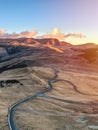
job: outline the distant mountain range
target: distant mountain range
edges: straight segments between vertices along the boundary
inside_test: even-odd
[[[56,39],[52,38],[39,39],[29,38],[19,38],[17,39],[0,39],[0,43],[9,43],[16,42],[30,44],[47,44],[48,43],[52,45],[66,45],[70,46],[71,44],[67,42],[62,41],[62,42]]]
[[[98,59],[97,56],[98,58],[98,45],[97,45],[93,43],[89,43],[78,45],[73,45],[70,43],[64,41],[60,41],[56,39],[52,38],[39,39],[29,38],[20,38],[16,39],[0,39],[0,57],[1,59],[5,59],[5,57],[9,57],[14,55],[12,54],[18,55],[16,54],[23,55],[29,52],[30,53],[45,51],[45,54],[47,51],[48,55],[50,53],[56,53],[56,55],[60,55],[62,52],[62,57],[66,57],[67,55],[68,59],[70,57],[73,61],[74,57],[76,60],[76,57],[81,60],[81,57],[89,61],[90,62],[94,61]],[[57,54],[58,53],[60,54]]]
[[[44,44],[42,45],[47,44],[49,44],[53,46],[60,46],[58,45],[65,46],[72,46],[72,44],[64,41],[60,41],[54,38],[49,38],[39,39],[29,38],[25,38],[11,39],[6,38],[4,39],[0,39],[0,44],[5,43],[12,44],[10,43],[18,42],[21,46],[21,43],[30,44]],[[81,47],[93,47],[98,46],[98,45],[97,45],[94,43],[84,43],[86,44],[76,45],[78,48],[78,46]]]

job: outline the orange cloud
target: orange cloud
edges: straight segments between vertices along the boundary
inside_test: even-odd
[[[19,37],[29,37],[27,38],[37,35],[37,31],[23,31],[25,32],[21,32],[19,35]]]
[[[9,33],[5,30],[0,30],[0,38],[19,38],[24,37],[28,38],[36,36],[38,32],[34,30],[30,31],[25,31],[18,33],[14,33],[16,32],[10,33],[12,34]]]
[[[23,31],[19,33],[14,33],[16,32],[10,33],[9,33],[5,30],[1,29],[3,30],[0,30],[0,38],[22,38],[20,37],[32,38],[33,37],[42,39],[43,38],[55,38],[61,41],[67,40],[66,41],[70,38],[71,39],[72,38],[76,39],[78,38],[82,39],[80,38],[85,38],[85,36],[81,33],[71,33],[65,34],[58,29],[59,28],[55,28],[51,31],[53,32],[42,34],[44,35],[38,36],[37,34],[39,33],[35,30],[29,31]]]
[[[2,30],[4,29],[0,30],[0,37],[2,37],[6,34],[6,30]]]
[[[55,38],[61,41],[65,40],[70,37],[80,38],[84,38],[85,37],[82,33],[78,33],[74,34],[76,33],[71,33],[65,34],[61,32],[58,28],[54,28],[52,32],[50,33],[45,34],[41,36],[36,37],[39,38]]]
[[[55,38],[59,40],[64,40],[65,38],[64,33],[61,33],[59,29],[58,28],[54,28],[52,32],[50,33],[44,34],[40,36],[36,37],[39,38]]]

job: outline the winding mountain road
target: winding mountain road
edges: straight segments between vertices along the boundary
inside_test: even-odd
[[[9,108],[8,117],[8,121],[9,129],[12,130],[19,130],[16,125],[13,118],[14,118],[14,113],[17,107],[22,104],[32,99],[35,99],[37,97],[44,97],[50,99],[57,100],[63,102],[72,103],[70,104],[85,105],[98,105],[98,103],[86,103],[75,101],[70,100],[66,100],[54,97],[47,96],[46,93],[50,91],[51,89],[52,91],[53,86],[52,88],[52,83],[59,81],[63,81],[68,83],[73,86],[73,89],[78,93],[83,95],[87,95],[86,94],[81,92],[76,88],[78,87],[74,85],[71,81],[65,80],[57,80],[57,75],[58,71],[54,70],[54,77],[48,80],[48,87],[42,91],[32,95],[28,97],[23,99],[24,100],[21,100],[18,102],[14,104]],[[15,63],[12,65],[10,65],[10,64],[0,68],[0,73],[2,73],[2,72],[7,70],[12,69],[18,65]]]
[[[14,119],[13,121],[14,112],[17,106],[21,105],[19,104],[23,104],[23,103],[28,101],[37,97],[44,96],[44,92],[45,93],[52,89],[52,84],[51,83],[55,82],[57,77],[57,71],[55,71],[55,75],[52,79],[48,80],[48,85],[49,85],[46,89],[41,92],[39,92],[33,95],[23,99],[23,100],[20,101],[12,105],[9,110],[8,115],[8,119],[9,129],[12,130],[18,130],[18,129],[15,124]]]

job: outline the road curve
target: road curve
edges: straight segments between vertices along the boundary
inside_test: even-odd
[[[44,96],[44,93],[48,92],[51,88],[52,90],[52,84],[50,84],[56,81],[57,73],[59,71],[55,71],[55,75],[52,79],[48,80],[48,87],[42,91],[37,93],[33,95],[23,99],[24,100],[21,100],[18,102],[12,105],[9,110],[8,115],[8,121],[9,129],[12,130],[18,130],[18,129],[15,124],[14,119],[13,121],[14,112],[17,106],[21,105],[19,104],[23,104],[23,103],[35,98],[40,96]]]
[[[24,103],[25,102],[29,101],[31,99],[35,98],[39,96],[41,96],[42,93],[36,93],[36,94],[23,99],[23,100],[20,101],[12,105],[9,110],[8,115],[8,121],[9,129],[12,130],[18,130],[18,129],[15,124],[13,118],[14,112],[17,106],[19,106],[19,105]]]

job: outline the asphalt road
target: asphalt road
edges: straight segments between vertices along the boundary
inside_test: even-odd
[[[36,93],[36,94],[23,99],[23,100],[20,101],[12,105],[9,110],[8,115],[8,119],[9,129],[12,130],[18,130],[18,129],[15,124],[14,119],[13,121],[14,112],[17,106],[21,105],[19,104],[23,104],[23,103],[28,101],[39,96],[41,96],[42,93]]]
[[[28,101],[37,97],[44,96],[44,92],[45,93],[52,89],[52,84],[51,83],[55,82],[57,77],[57,71],[55,71],[55,75],[52,79],[48,80],[48,87],[42,91],[35,94],[26,98],[25,98],[22,100],[12,105],[9,110],[8,115],[8,121],[9,129],[12,130],[18,130],[18,128],[17,128],[13,119],[15,110],[17,106],[18,107],[21,103],[22,104]]]

